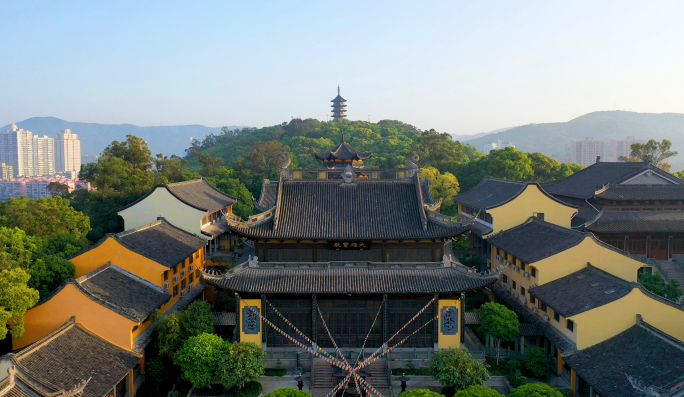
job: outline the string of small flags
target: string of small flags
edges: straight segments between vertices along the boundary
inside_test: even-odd
[[[365,338],[358,356],[355,362],[359,362],[360,358],[361,358],[367,342],[381,312],[382,308],[384,304],[384,301],[382,301],[371,326]]]

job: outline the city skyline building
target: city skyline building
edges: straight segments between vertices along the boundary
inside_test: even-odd
[[[81,165],[81,148],[80,141],[77,134],[72,133],[70,129],[65,129],[55,135],[55,172],[63,172],[80,171]]]
[[[631,153],[631,145],[635,143],[646,143],[646,140],[641,140],[637,139],[633,136],[628,136],[623,140],[611,140],[606,150],[606,161],[615,162],[620,161],[620,157],[630,157]]]
[[[50,176],[55,174],[55,140],[45,135],[41,137],[34,134],[33,139],[33,154],[34,176]]]
[[[484,151],[482,151],[486,154],[488,154],[493,150],[500,149],[504,149],[508,147],[516,148],[515,143],[511,142],[503,142],[500,140],[496,140],[498,141],[488,142],[484,144]]]
[[[585,140],[571,141],[566,144],[566,157],[568,162],[575,163],[585,166],[589,166],[596,163],[598,158],[604,155],[605,151],[605,142],[596,140],[591,137],[587,137]]]
[[[13,167],[10,165],[5,164],[7,163],[0,163],[0,179],[11,179],[13,176]]]
[[[13,123],[8,131],[0,133],[0,163],[5,163],[13,168],[13,176],[34,176],[33,133],[19,128]]]

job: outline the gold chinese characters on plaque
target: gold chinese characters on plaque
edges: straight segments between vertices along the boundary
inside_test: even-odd
[[[370,241],[332,241],[328,243],[331,250],[365,250],[370,249]]]

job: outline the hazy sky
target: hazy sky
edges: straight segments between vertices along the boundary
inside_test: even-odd
[[[201,124],[212,126],[233,125],[268,126],[298,117],[325,119],[340,83],[350,119],[396,119],[424,128],[457,134],[469,134],[530,123],[565,121],[592,111],[619,109],[655,113],[684,111],[684,1],[545,2],[401,1],[359,1],[123,2],[41,2],[1,0],[0,5],[0,125],[36,116],[53,116],[72,121],[150,125]]]

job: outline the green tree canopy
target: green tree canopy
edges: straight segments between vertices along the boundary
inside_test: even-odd
[[[24,316],[25,312],[36,304],[39,298],[39,293],[34,289],[27,286],[30,278],[29,273],[18,267],[0,270],[0,340],[4,339],[7,334],[7,329],[4,325],[9,325],[11,334],[15,338],[21,337],[24,332]]]
[[[490,335],[497,340],[497,361],[498,363],[499,352],[501,341],[506,341],[519,335],[519,322],[517,314],[503,305],[493,302],[488,302],[481,306],[479,310],[481,319],[481,330],[485,333]]]
[[[198,300],[191,303],[183,313],[181,322],[182,338],[185,339],[205,333],[214,333],[214,328],[215,318],[208,302]]]
[[[103,151],[102,155],[105,156],[119,158],[129,164],[135,169],[146,171],[151,170],[152,164],[151,152],[146,141],[134,135],[127,135],[127,140],[123,142],[114,141]]]
[[[59,234],[66,234],[84,238],[91,229],[90,220],[86,215],[72,207],[69,200],[59,196],[36,199],[28,199],[25,195],[17,198],[11,198],[6,202],[0,202],[0,226],[11,228],[16,227],[21,229],[29,235],[40,237]]]
[[[629,157],[621,156],[619,160],[630,162],[639,162],[648,160],[650,164],[669,172],[672,166],[664,160],[677,155],[678,152],[670,150],[672,145],[670,141],[664,138],[660,143],[653,139],[652,139],[645,143],[635,143],[631,144],[631,152]]]
[[[445,133],[440,133],[433,129],[426,131],[422,131],[411,148],[420,156],[421,165],[426,167],[430,166],[440,169],[446,164],[454,162],[461,163],[469,160],[463,144],[457,141],[453,141],[450,135]]]
[[[427,178],[430,183],[430,193],[435,201],[443,199],[441,212],[447,215],[456,215],[458,210],[458,205],[454,203],[453,197],[459,193],[460,188],[457,178],[452,174],[448,172],[441,174],[438,169],[432,167],[420,168],[420,178]]]
[[[221,358],[229,351],[230,344],[217,335],[206,333],[202,333],[186,340],[183,344],[182,348],[174,354],[174,363],[181,368],[183,377],[194,384],[198,388],[202,388],[210,386],[217,377]]]
[[[245,185],[237,178],[234,169],[223,166],[217,169],[215,173],[207,178],[209,182],[219,190],[236,198],[237,200],[235,204],[233,204],[232,211],[235,215],[239,216],[246,220],[249,215],[254,214],[254,204],[252,200],[252,195]]]
[[[169,183],[180,182],[188,180],[197,179],[201,178],[200,173],[192,172],[187,168],[188,160],[183,159],[176,155],[172,155],[170,158],[161,153],[156,155],[156,157],[153,161],[155,169],[157,173],[157,179],[158,183]]]
[[[563,397],[563,394],[558,390],[550,386],[545,384],[535,383],[529,383],[518,387],[508,394],[508,397]]]
[[[525,349],[523,363],[524,367],[534,376],[538,378],[543,378],[548,374],[549,368],[549,362],[543,348],[534,347],[536,348],[529,348]]]
[[[444,397],[444,395],[430,390],[428,389],[413,389],[399,393],[399,397]]]
[[[495,390],[485,386],[478,385],[474,385],[467,388],[467,389],[459,391],[454,394],[454,397],[502,397],[504,396]]]
[[[155,314],[154,325],[155,325],[154,332],[156,343],[157,352],[159,356],[170,359],[174,357],[175,352],[179,350],[183,343],[181,327],[182,321],[182,313],[175,312],[162,315],[161,311],[157,310]]]
[[[220,378],[223,383],[227,385],[232,384],[241,389],[248,382],[256,381],[263,375],[265,367],[262,359],[265,355],[262,348],[251,342],[239,342],[230,345],[229,354],[224,354],[219,365],[220,369]]]
[[[462,390],[474,385],[480,385],[490,377],[487,369],[488,365],[474,360],[466,347],[461,349],[454,349],[442,352],[436,352],[431,359],[430,366],[430,371],[433,377],[446,387],[450,387],[456,390]]]

